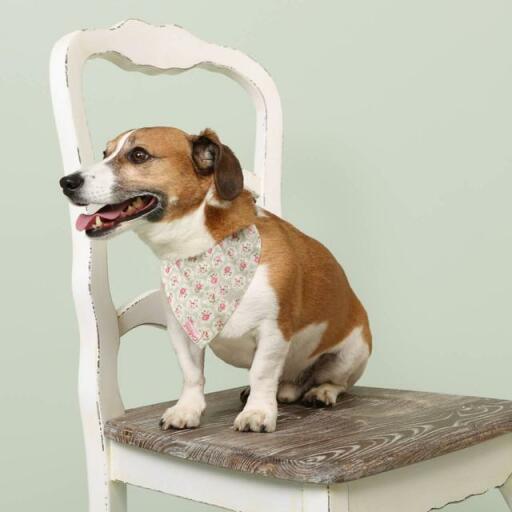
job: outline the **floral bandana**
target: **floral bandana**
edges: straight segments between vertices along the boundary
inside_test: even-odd
[[[218,335],[238,306],[254,276],[259,263],[261,250],[261,240],[256,226],[252,225],[227,237],[203,253],[193,257],[173,260],[167,259],[162,261],[162,282],[167,300],[176,318],[190,339],[201,347],[205,346]]]

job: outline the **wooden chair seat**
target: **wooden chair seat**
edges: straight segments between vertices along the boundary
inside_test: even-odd
[[[280,405],[277,431],[271,434],[243,433],[235,432],[232,427],[233,420],[242,407],[239,396],[241,389],[231,389],[207,395],[208,408],[198,429],[163,431],[159,428],[160,415],[171,403],[156,404],[128,410],[125,414],[106,423],[105,435],[113,441],[181,458],[239,471],[303,482],[330,484],[354,480],[426,460],[474,445],[512,431],[512,401],[495,399],[365,387],[355,387],[341,398],[333,408],[314,409],[298,404]]]

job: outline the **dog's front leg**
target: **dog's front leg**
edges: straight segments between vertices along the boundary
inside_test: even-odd
[[[249,373],[250,393],[243,411],[235,418],[234,427],[238,431],[271,432],[276,430],[277,412],[277,401],[276,396],[279,380],[289,348],[289,344],[284,338],[275,320],[262,322],[258,334],[257,347]]]
[[[168,331],[178,359],[183,375],[183,383],[181,395],[176,404],[165,411],[160,421],[161,429],[177,428],[179,429],[199,426],[201,416],[205,408],[204,387],[204,350],[191,342],[177,322],[173,314],[170,311],[167,315]]]

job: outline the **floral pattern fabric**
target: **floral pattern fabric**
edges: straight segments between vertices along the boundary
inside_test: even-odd
[[[260,260],[261,240],[257,227],[253,225],[231,235],[199,255],[189,258],[172,260],[168,259],[162,260],[161,276],[166,298],[176,318],[190,339],[201,347],[205,346],[218,335],[236,309],[254,276]]]

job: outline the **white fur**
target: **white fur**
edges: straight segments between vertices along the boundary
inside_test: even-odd
[[[266,210],[259,206],[257,206],[256,209],[256,213],[258,217],[268,217]]]
[[[231,338],[239,337],[258,327],[261,322],[265,320],[276,320],[278,315],[279,309],[278,301],[275,291],[269,282],[267,265],[261,264],[258,267],[253,278],[246,291],[238,307],[227,323],[222,331],[221,336]]]
[[[249,373],[250,393],[246,405],[236,418],[234,424],[236,430],[244,431],[248,430],[258,432],[262,431],[269,432],[275,431],[277,418],[277,401],[276,397],[279,380],[290,344],[284,339],[275,318],[262,321],[258,329],[258,336],[257,347]]]
[[[218,358],[229,364],[241,368],[250,368],[256,351],[257,343],[257,328],[264,319],[276,319],[279,309],[275,292],[268,280],[268,267],[260,264],[239,305],[219,335],[210,343],[210,347]]]
[[[125,143],[129,137],[135,130],[131,130],[123,135],[119,140],[113,152],[107,157],[103,159],[102,164],[106,164],[113,160],[119,153],[123,147]]]
[[[315,361],[318,356],[313,358],[309,357],[318,345],[327,327],[327,321],[315,324],[309,324],[294,335],[290,342],[291,347],[287,357],[282,376],[282,381],[293,381],[309,366]]]
[[[236,430],[246,430],[271,432],[275,430],[277,417],[277,405],[276,398],[277,388],[283,365],[290,346],[284,339],[277,323],[277,317],[279,311],[277,297],[269,282],[267,265],[260,265],[255,274],[238,307],[220,334],[210,345],[215,354],[225,361],[236,366],[250,368],[249,378],[251,387],[251,392],[243,411],[237,417],[234,424]]]
[[[215,195],[215,187],[213,184],[208,191],[206,196],[206,200],[207,204],[208,204],[215,207],[225,209],[229,207],[230,203],[230,201],[218,199]]]
[[[362,334],[362,327],[358,326],[351,331],[349,335],[328,352],[338,357],[330,360],[315,371],[315,383],[320,384],[330,382],[341,386],[343,391],[347,389],[357,381],[363,372],[370,354],[368,345]]]
[[[279,383],[278,391],[277,396],[277,401],[285,403],[291,403],[297,401],[302,395],[303,391],[303,387],[297,384],[290,382],[285,381]]]
[[[257,328],[264,319],[276,319],[278,312],[278,304],[276,295],[268,280],[268,267],[260,264],[239,305],[219,335],[208,345],[218,357],[227,363],[237,367],[250,368],[257,348]]]
[[[143,241],[148,244],[159,258],[184,258],[199,254],[215,244],[215,241],[205,226],[205,201],[199,207],[186,215],[168,223],[160,222],[155,223],[147,222],[142,222],[133,226],[134,230]]]
[[[115,149],[110,156],[86,169],[81,169],[81,175],[84,179],[84,183],[80,190],[80,200],[87,203],[104,204],[115,202],[114,195],[116,180],[114,172],[109,162],[113,160],[119,153],[133,130],[122,136],[117,144]]]
[[[296,341],[303,339],[303,352],[298,346],[296,352],[297,356],[295,361],[288,356],[278,392],[278,400],[284,402],[293,402],[302,396],[305,391],[303,398],[304,402],[313,402],[318,401],[326,405],[333,405],[336,401],[339,394],[347,390],[359,379],[363,372],[370,354],[368,345],[363,336],[361,326],[354,328],[348,336],[328,351],[325,359],[321,354],[313,358],[309,357],[311,346],[316,347],[323,332],[318,330],[322,324],[312,324],[293,337],[290,353],[294,348]],[[306,381],[294,382],[303,370],[311,366],[314,365],[311,374]],[[317,329],[316,337],[314,333],[313,328]]]
[[[170,308],[166,308],[166,316],[169,335],[178,359],[183,375],[183,385],[181,394],[177,403],[164,412],[161,422],[164,429],[172,428],[187,428],[199,426],[201,415],[205,409],[204,388],[204,351],[190,341],[173,314]]]

